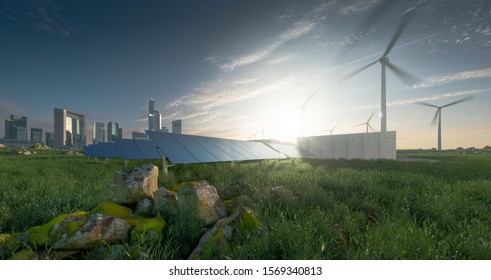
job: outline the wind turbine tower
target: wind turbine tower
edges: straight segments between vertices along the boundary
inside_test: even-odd
[[[301,111],[301,126],[302,138],[304,135],[304,112],[306,108],[306,106],[315,95],[317,93],[315,92],[313,93],[312,93],[306,101],[299,107]]]
[[[368,119],[367,122],[363,123],[360,124],[355,126],[355,127],[363,125],[366,125],[366,133],[368,133],[368,128],[369,128],[373,131],[374,131],[373,127],[369,124],[371,123],[369,123],[372,118],[374,114],[374,112],[372,112],[372,113]]]
[[[461,103],[469,100],[473,98],[474,97],[470,96],[459,100],[442,106],[438,106],[431,104],[423,102],[418,102],[417,104],[430,107],[437,108],[437,110],[432,120],[431,125],[434,126],[436,122],[436,121],[438,117],[438,151],[442,151],[441,132],[441,113],[442,109],[447,107]]]
[[[339,80],[342,82],[349,79],[368,68],[377,63],[381,63],[381,132],[387,132],[387,123],[386,100],[386,69],[387,67],[391,70],[401,79],[407,84],[413,84],[419,80],[407,72],[406,72],[389,61],[388,55],[389,54],[409,23],[414,13],[412,10],[403,14],[401,21],[396,31],[384,52],[382,56],[377,60],[372,62],[367,65],[362,67],[357,70],[350,73]]]

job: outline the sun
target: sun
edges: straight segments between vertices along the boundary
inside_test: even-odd
[[[296,143],[297,138],[301,136],[301,116],[299,110],[292,109],[290,110],[285,110],[278,113],[275,117],[275,139],[285,142],[289,142]]]

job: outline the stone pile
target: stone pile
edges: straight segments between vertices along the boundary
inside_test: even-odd
[[[215,188],[205,181],[179,183],[170,190],[158,186],[158,167],[151,165],[145,165],[129,171],[117,172],[111,185],[114,195],[114,202],[101,203],[89,212],[78,212],[59,216],[44,225],[34,227],[21,234],[0,235],[0,249],[16,253],[12,258],[29,259],[40,258],[37,253],[28,249],[20,250],[25,243],[35,248],[53,251],[58,259],[104,244],[115,244],[120,243],[129,244],[135,248],[144,240],[154,237],[163,237],[167,227],[177,220],[182,213],[190,214],[197,218],[206,229],[197,246],[188,259],[208,259],[221,258],[233,234],[235,225],[243,229],[254,230],[261,226],[254,212],[255,204],[254,198],[260,197],[259,191],[244,181],[240,181],[233,185],[222,190],[220,196]]]

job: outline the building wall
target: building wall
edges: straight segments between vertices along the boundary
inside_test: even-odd
[[[31,141],[42,144],[41,143],[43,142],[42,139],[43,130],[40,128],[31,128]]]
[[[94,122],[93,125],[93,144],[105,142],[105,127],[104,123],[100,122]]]
[[[355,134],[335,135],[316,136],[299,138],[297,142],[300,148],[304,149],[315,155],[316,158],[327,159],[396,159],[396,131],[390,131],[384,133],[380,132]]]
[[[85,117],[84,115],[68,111],[65,109],[54,108],[54,136],[53,147],[56,148],[70,147],[75,148],[81,148],[86,145],[86,136]]]
[[[10,118],[5,120],[5,134],[4,138],[7,139],[20,140],[24,141],[27,140],[27,135],[26,133],[25,138],[23,134],[19,135],[18,132],[18,127],[25,128],[26,131],[27,129],[27,117],[23,116],[22,117],[18,117],[10,114]],[[21,129],[21,133],[25,132],[23,131],[25,130]]]
[[[176,120],[172,121],[172,133],[181,134],[182,132],[182,120],[180,119],[178,120]]]

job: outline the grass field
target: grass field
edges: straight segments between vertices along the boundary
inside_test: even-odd
[[[491,155],[462,156],[435,153],[410,155],[438,160],[438,162],[424,162],[341,160],[293,160],[229,164],[231,163],[184,165],[171,167],[166,178],[160,175],[159,185],[168,188],[179,182],[205,179],[219,190],[240,179],[244,179],[261,190],[280,185],[293,192],[298,199],[281,201],[263,200],[256,209],[262,223],[260,231],[255,234],[238,233],[232,246],[223,258],[234,259],[491,259]],[[32,156],[8,155],[8,148],[0,149],[0,233],[21,232],[31,227],[45,223],[57,215],[79,211],[88,211],[101,202],[111,200],[112,193],[109,188],[114,172],[147,163],[142,161],[125,163],[121,160],[90,160],[81,156],[67,156],[55,151],[42,151]],[[155,241],[143,248],[136,259],[185,259],[199,239],[200,228],[191,220],[181,217],[165,238]],[[103,259],[102,249],[96,249],[75,256],[82,259]],[[124,251],[118,258],[128,258]],[[0,258],[8,258],[10,254],[3,254]]]

